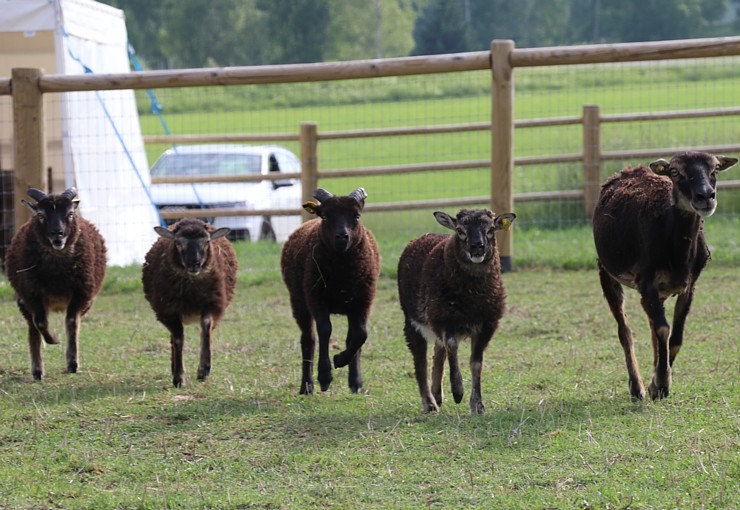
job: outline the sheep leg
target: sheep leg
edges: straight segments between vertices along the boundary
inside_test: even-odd
[[[171,344],[171,368],[173,385],[178,388],[184,387],[184,376],[185,372],[183,362],[184,333],[183,324],[179,319],[172,318],[167,320],[161,320],[170,332],[171,336],[170,340]]]
[[[211,351],[212,335],[214,327],[214,320],[212,314],[208,312],[202,314],[200,321],[201,333],[201,339],[200,360],[197,372],[197,379],[203,381],[210,375],[211,365]]]
[[[366,321],[366,315],[361,313],[359,314],[348,314],[348,333],[346,347],[344,351],[334,356],[333,360],[335,368],[341,368],[350,364],[364,344],[367,338]]]
[[[58,344],[59,341],[56,335],[49,330],[48,316],[46,308],[42,304],[38,304],[32,314],[29,310],[28,315],[24,311],[24,316],[31,321],[42,336],[47,344]],[[21,311],[25,310],[22,307]]]
[[[450,380],[451,390],[455,403],[461,403],[464,394],[463,382],[458,359],[458,348],[459,344],[457,340],[454,336],[448,336],[445,343],[446,343],[447,358],[450,371]]]
[[[300,338],[302,358],[302,379],[300,389],[300,395],[312,395],[314,390],[313,369],[316,342],[313,330],[313,320],[309,311],[303,305],[301,301],[291,301],[294,317],[301,331],[301,338]]]
[[[623,309],[624,298],[622,285],[611,277],[599,262],[599,273],[602,290],[605,297],[618,326],[618,336],[624,352],[629,379],[629,386],[630,392],[633,398],[641,400],[645,399],[645,389],[639,371],[634,349],[632,333],[626,321],[626,316]]]
[[[357,393],[361,391],[362,383],[362,378],[360,366],[361,349],[367,338],[366,322],[366,314],[359,314],[348,314],[348,330],[346,340],[346,349],[341,353],[334,356],[334,364],[335,368],[339,368],[349,365],[348,383],[350,388],[353,393]]]
[[[472,415],[477,415],[484,414],[486,409],[482,399],[481,384],[481,378],[483,362],[483,354],[495,331],[497,324],[492,322],[491,324],[484,324],[480,332],[472,337],[471,354],[470,358],[471,382],[470,411]]]
[[[422,401],[422,405],[424,413],[433,412],[438,412],[439,408],[437,403],[429,388],[427,370],[427,342],[418,330],[406,319],[404,329],[406,342],[413,356],[415,375]]]
[[[78,344],[80,321],[80,313],[74,307],[69,307],[67,313],[65,322],[67,338],[67,349],[66,353],[67,369],[67,373],[76,373],[78,369]]]
[[[669,342],[670,328],[666,319],[663,301],[653,285],[649,284],[640,289],[642,295],[641,304],[649,319],[654,355],[654,374],[648,390],[652,399],[668,397],[671,383],[671,368],[669,362]]]
[[[30,320],[28,326],[28,337],[31,361],[31,370],[34,380],[42,380],[44,370],[43,361],[41,353],[41,336],[35,325]]]
[[[18,300],[17,304],[28,325],[28,338],[31,361],[31,370],[34,380],[42,380],[44,368],[41,353],[41,336],[39,331],[35,324],[32,314],[20,300]]]
[[[446,347],[440,341],[436,341],[434,346],[432,376],[432,394],[438,406],[441,406],[444,398],[442,386],[442,380],[444,372],[444,365],[447,355]]]
[[[316,317],[316,325],[318,334],[319,348],[318,371],[318,380],[322,391],[327,391],[333,379],[332,372],[332,367],[329,352],[330,341],[332,330],[332,326],[328,313],[322,313]]]
[[[697,281],[709,258],[709,252],[703,237],[700,235],[697,241],[697,257],[692,268],[691,275],[691,280],[687,289],[681,294],[677,298],[674,308],[673,320],[669,344],[669,364],[672,366],[675,359],[682,346],[685,323],[692,304],[696,281]]]

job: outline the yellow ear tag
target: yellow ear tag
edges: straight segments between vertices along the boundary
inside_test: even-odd
[[[506,218],[502,218],[501,221],[501,229],[505,231],[509,231],[511,228],[512,222],[510,219]]]

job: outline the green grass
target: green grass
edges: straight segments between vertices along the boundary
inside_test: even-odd
[[[509,309],[485,356],[483,395],[488,414],[471,418],[467,405],[446,401],[439,414],[422,415],[410,356],[402,337],[402,318],[393,279],[381,277],[363,357],[365,393],[353,396],[346,386],[346,369],[338,370],[328,393],[299,397],[300,361],[297,329],[290,317],[287,293],[277,277],[256,281],[242,268],[236,298],[215,336],[212,378],[203,384],[188,378],[185,389],[171,388],[168,337],[142,297],[137,267],[112,269],[107,285],[81,327],[81,371],[76,375],[63,374],[63,348],[49,345],[44,349],[47,377],[42,383],[31,381],[24,323],[5,284],[0,285],[0,316],[5,349],[0,372],[0,505],[10,508],[462,508],[738,508],[740,501],[737,491],[740,392],[737,388],[739,267],[711,264],[700,279],[683,349],[675,364],[671,396],[662,402],[631,402],[615,325],[601,296],[595,271],[521,271],[505,275]],[[650,376],[651,352],[648,329],[635,292],[626,299],[644,379]],[[197,330],[191,325],[186,332],[186,370],[193,376],[197,362]],[[335,340],[342,341],[347,322],[335,319]],[[463,367],[464,384],[469,391],[469,371]],[[467,342],[461,348],[461,359],[467,358]],[[240,260],[249,255],[240,245]]]

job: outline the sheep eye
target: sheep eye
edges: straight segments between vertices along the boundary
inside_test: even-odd
[[[670,173],[671,177],[675,177],[673,178],[679,177],[679,173],[677,169],[673,168],[671,170],[670,168]]]
[[[466,232],[461,228],[456,228],[455,230],[457,234],[461,239],[465,239],[467,236]]]

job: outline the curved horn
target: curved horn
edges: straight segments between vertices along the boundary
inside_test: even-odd
[[[315,198],[321,202],[322,202],[334,196],[334,195],[322,188],[319,188],[314,191],[313,196]]]
[[[32,198],[38,202],[39,202],[46,198],[47,194],[40,190],[36,188],[29,188],[27,191],[27,195]]]
[[[77,197],[77,190],[75,187],[71,187],[62,192],[60,196],[64,198],[66,198],[74,202],[79,200]]]
[[[364,188],[361,187],[356,189],[348,196],[355,199],[358,202],[362,203],[368,195]]]

